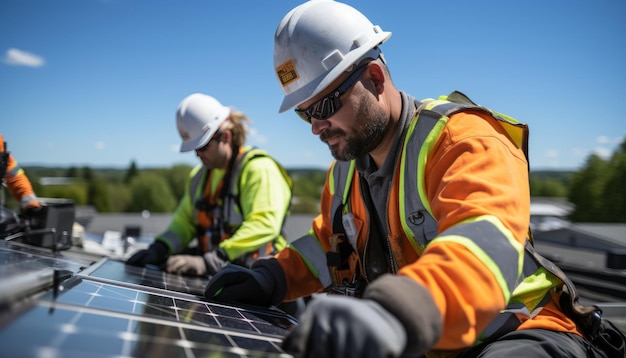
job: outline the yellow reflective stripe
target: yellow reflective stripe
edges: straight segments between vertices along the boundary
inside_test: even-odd
[[[425,170],[427,162],[428,154],[432,152],[432,148],[434,147],[441,132],[444,128],[449,118],[443,115],[437,122],[434,127],[428,135],[420,151],[418,162],[419,163],[417,176],[418,180],[418,189],[420,197],[425,199],[428,198],[425,187]],[[429,200],[422,200],[425,208],[431,216],[433,216]]]
[[[435,107],[439,105],[444,104],[450,103],[449,101],[442,99],[433,100],[431,99],[426,99],[421,102],[426,102],[424,109],[428,110],[432,110]]]
[[[446,236],[441,236],[433,240],[432,243],[438,242],[452,242],[460,244],[465,247],[480,259],[480,261],[484,263],[494,275],[499,285],[504,296],[505,302],[508,302],[511,296],[506,280],[502,274],[499,267],[492,261],[488,254],[483,251],[476,243],[469,239],[469,238],[457,235],[448,235]]]
[[[333,196],[335,195],[335,177],[334,173],[337,163],[336,161],[333,161],[329,170],[329,171],[331,175],[328,176],[328,181],[329,181],[328,185],[329,187],[330,195]]]
[[[345,183],[343,191],[342,204],[346,204],[348,201],[348,193],[351,191],[347,189],[352,185],[352,180],[353,180],[356,162],[355,160],[351,160],[350,162],[350,166],[348,170],[348,174]],[[347,213],[345,205],[344,207],[344,214],[346,211]]]

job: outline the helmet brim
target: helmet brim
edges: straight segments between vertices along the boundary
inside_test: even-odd
[[[330,71],[316,78],[292,93],[285,95],[279,109],[280,114],[299,104],[307,101],[323,91],[345,71],[351,66],[361,61],[366,58],[376,58],[382,53],[378,46],[387,40],[391,36],[391,32],[380,32],[367,42],[358,48],[348,53],[343,61]]]
[[[200,136],[196,138],[190,139],[182,142],[180,149],[180,152],[187,152],[195,150],[201,148],[207,144],[219,128],[223,122],[227,119],[230,114],[230,108],[225,106],[218,115],[219,120],[216,123],[216,125],[211,127]]]

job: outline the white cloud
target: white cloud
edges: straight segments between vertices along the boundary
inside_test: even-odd
[[[616,137],[600,136],[596,138],[596,142],[601,145],[618,145],[622,143],[624,139],[624,136]]]
[[[24,51],[14,48],[9,48],[7,51],[5,56],[2,60],[5,64],[15,66],[40,67],[45,66],[45,61],[43,57]]]
[[[607,144],[611,141],[609,137],[603,136],[599,136],[598,138],[597,136],[596,142],[599,144]]]
[[[173,144],[169,146],[170,150],[170,151],[174,153],[178,153],[180,149],[180,144]]]
[[[602,159],[607,160],[610,158],[613,153],[612,149],[605,147],[596,147],[595,149],[594,147],[593,153],[597,155],[602,158]]]
[[[97,141],[95,144],[95,148],[99,150],[103,150],[105,147],[105,142],[103,141]]]
[[[547,158],[552,159],[558,159],[559,155],[558,151],[556,150],[549,150],[545,152]]]

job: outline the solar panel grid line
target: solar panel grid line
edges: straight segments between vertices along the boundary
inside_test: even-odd
[[[15,253],[23,256],[31,260],[39,258],[43,259],[52,260],[59,264],[63,264],[82,267],[86,267],[93,264],[93,259],[89,257],[84,257],[78,254],[73,254],[62,251],[55,252],[49,249],[40,248],[17,242],[13,242],[9,243],[5,241],[0,241],[5,244],[1,246],[2,250],[8,253]],[[9,263],[3,261],[3,265]]]
[[[153,287],[129,282],[122,282],[115,280],[94,276],[85,276],[80,273],[76,275],[77,278],[81,278],[85,280],[123,287],[150,293],[161,294],[166,294],[178,297],[185,299],[197,299],[198,296],[182,292],[161,289],[157,287]]]
[[[105,258],[82,272],[77,273],[80,276],[110,282],[137,287],[149,287],[166,291],[191,294],[195,296],[203,296],[205,288],[209,281],[208,278],[172,274],[162,271],[125,265],[125,263],[117,260],[113,260]]]
[[[59,284],[50,285],[47,279],[41,293],[29,297],[22,302],[16,302],[7,310],[0,309],[0,344],[3,356],[38,357],[141,357],[145,356],[212,357],[291,357],[281,349],[280,345],[289,328],[298,323],[296,319],[274,307],[266,308],[242,305],[230,305],[206,300],[202,293],[209,279],[176,275],[160,271],[128,266],[123,262],[106,258],[98,259],[66,256],[41,248],[22,246],[3,241],[0,245],[0,277],[4,280],[26,273],[38,273],[44,266],[55,273],[55,284],[57,270],[64,271],[62,278],[71,277]],[[25,337],[29,340],[27,345],[14,344]]]
[[[287,327],[268,332],[274,322],[266,322],[257,316],[261,315],[266,319],[275,314],[271,312],[251,311],[244,308],[224,305],[216,303],[210,303],[192,298],[182,298],[170,293],[161,293],[131,288],[93,281],[81,277],[81,282],[72,287],[72,292],[56,298],[61,302],[66,302],[71,299],[73,303],[83,306],[90,306],[99,303],[93,303],[94,298],[102,297],[107,300],[100,304],[100,308],[107,309],[102,304],[116,307],[118,311],[130,305],[123,303],[128,302],[132,304],[131,313],[158,316],[165,319],[180,319],[180,312],[197,315],[184,319],[193,320],[195,324],[206,325],[213,321],[220,328],[224,329],[249,331],[253,330],[258,333],[280,337],[285,333]],[[81,293],[88,296],[86,300],[76,301]],[[265,329],[258,329],[260,324]],[[138,304],[142,312],[137,308]],[[202,309],[207,312],[198,311]],[[89,290],[90,286],[94,290]]]
[[[161,319],[145,316],[136,315],[127,313],[105,310],[97,308],[81,306],[59,302],[43,300],[40,300],[37,305],[48,309],[49,314],[53,315],[55,310],[59,309],[81,313],[86,313],[124,319],[131,321],[137,321],[162,325],[168,325],[174,327],[186,328],[211,333],[224,334],[225,330],[208,326],[204,326],[180,321],[175,324]],[[227,335],[251,339],[259,339],[259,335],[233,330],[228,330]],[[277,337],[269,337],[265,336],[263,340],[280,344],[283,338]],[[73,322],[69,322],[71,325]]]
[[[85,353],[85,346],[80,342],[92,337],[101,341],[93,346],[100,347],[92,352],[97,356],[114,356],[141,357],[146,356],[155,357],[168,355],[158,354],[154,351],[154,347],[162,347],[168,352],[177,351],[184,352],[184,357],[206,356],[207,352],[212,353],[231,353],[246,357],[290,357],[281,353],[275,341],[265,341],[274,344],[272,350],[263,352],[251,350],[241,346],[242,339],[257,341],[261,341],[258,336],[241,334],[224,334],[224,332],[205,332],[192,325],[173,325],[162,322],[156,319],[106,312],[95,309],[86,309],[71,305],[59,304],[53,309],[44,302],[39,302],[39,315],[45,314],[54,316],[55,312],[74,315],[57,328],[46,341],[41,342],[37,341],[30,342],[33,350],[40,352],[48,352],[48,355],[32,355],[49,357],[60,356],[73,356],[72,353],[81,352]],[[126,328],[125,331],[106,330],[95,325],[90,325],[80,322],[84,320],[94,321],[93,316],[110,319],[119,319]],[[19,350],[2,341],[1,335],[0,340],[7,349],[3,349],[4,353],[11,354],[18,351],[20,354],[8,356],[26,356],[23,350]],[[222,337],[220,342],[215,343],[218,336]],[[103,347],[107,342],[113,346]],[[189,333],[195,334],[195,339],[191,337]],[[229,345],[225,345],[223,341],[228,341]],[[114,344],[121,339],[122,343]]]
[[[78,289],[79,284],[65,290],[56,299],[49,294],[38,303],[42,306],[47,306],[51,316],[55,311],[64,310],[70,310],[76,312],[74,318],[64,324],[60,332],[77,332],[85,328],[77,323],[80,317],[86,314],[100,315],[104,317],[112,318],[116,317],[129,320],[129,325],[134,321],[146,323],[152,323],[154,327],[177,330],[179,336],[175,342],[168,339],[164,340],[157,338],[148,340],[152,344],[173,344],[183,349],[187,346],[191,349],[197,349],[213,351],[217,350],[240,354],[244,356],[254,356],[255,353],[247,351],[241,347],[242,341],[250,345],[250,340],[258,342],[252,346],[259,346],[265,344],[258,341],[264,341],[266,345],[271,345],[270,350],[277,353],[281,352],[279,346],[281,338],[277,337],[273,338],[266,335],[262,337],[258,335],[259,329],[250,334],[234,329],[225,330],[223,325],[215,328],[207,327],[194,320],[188,322],[180,321],[180,316],[178,322],[170,322],[164,319],[151,317],[147,315],[138,315],[137,312],[129,313],[118,311],[106,310],[100,307],[92,307],[93,300],[99,297],[105,297],[109,295],[119,295],[119,290],[126,290],[131,295],[133,291],[122,288],[103,284],[87,282],[87,286],[94,288],[91,295],[83,296],[85,304],[79,304],[83,301],[74,301],[74,303],[65,303],[62,299],[68,295],[74,295],[81,290],[85,291],[85,287]],[[204,345],[200,342],[190,343],[186,338],[185,329],[189,332],[194,332],[210,333],[209,338],[220,334],[228,342],[228,346],[220,347],[213,345]],[[146,337],[137,337],[131,332],[122,333],[118,336],[133,337],[133,342],[144,342]],[[251,321],[236,310],[230,313],[237,314],[242,321]],[[133,299],[135,304],[145,301],[137,297]],[[185,356],[190,357],[195,356],[188,351]],[[139,290],[134,294],[139,295]],[[201,334],[196,333],[196,337]]]

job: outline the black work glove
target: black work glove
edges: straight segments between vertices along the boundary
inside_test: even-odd
[[[375,301],[336,295],[327,295],[323,296],[315,296],[309,303],[300,317],[300,324],[292,329],[283,342],[282,346],[285,351],[297,357],[399,357],[405,349],[407,341],[407,335],[401,322],[392,314]]]
[[[40,206],[31,206],[29,207],[28,207],[23,210],[23,214],[24,216],[29,218],[36,217],[40,214],[42,213],[42,207]]]
[[[276,260],[274,258],[256,261],[252,269],[233,264],[228,264],[218,271],[210,280],[205,291],[205,298],[223,302],[237,302],[260,306],[267,306],[274,305],[282,301],[285,293],[284,273]]]
[[[41,228],[45,227],[45,212],[41,206],[31,206],[21,209],[20,217],[28,221],[28,223],[31,228]]]
[[[148,249],[140,250],[133,254],[126,262],[126,264],[136,266],[140,266],[142,267],[149,264],[159,266],[165,263],[168,256],[169,250],[168,246],[164,243],[157,240],[150,245]]]

